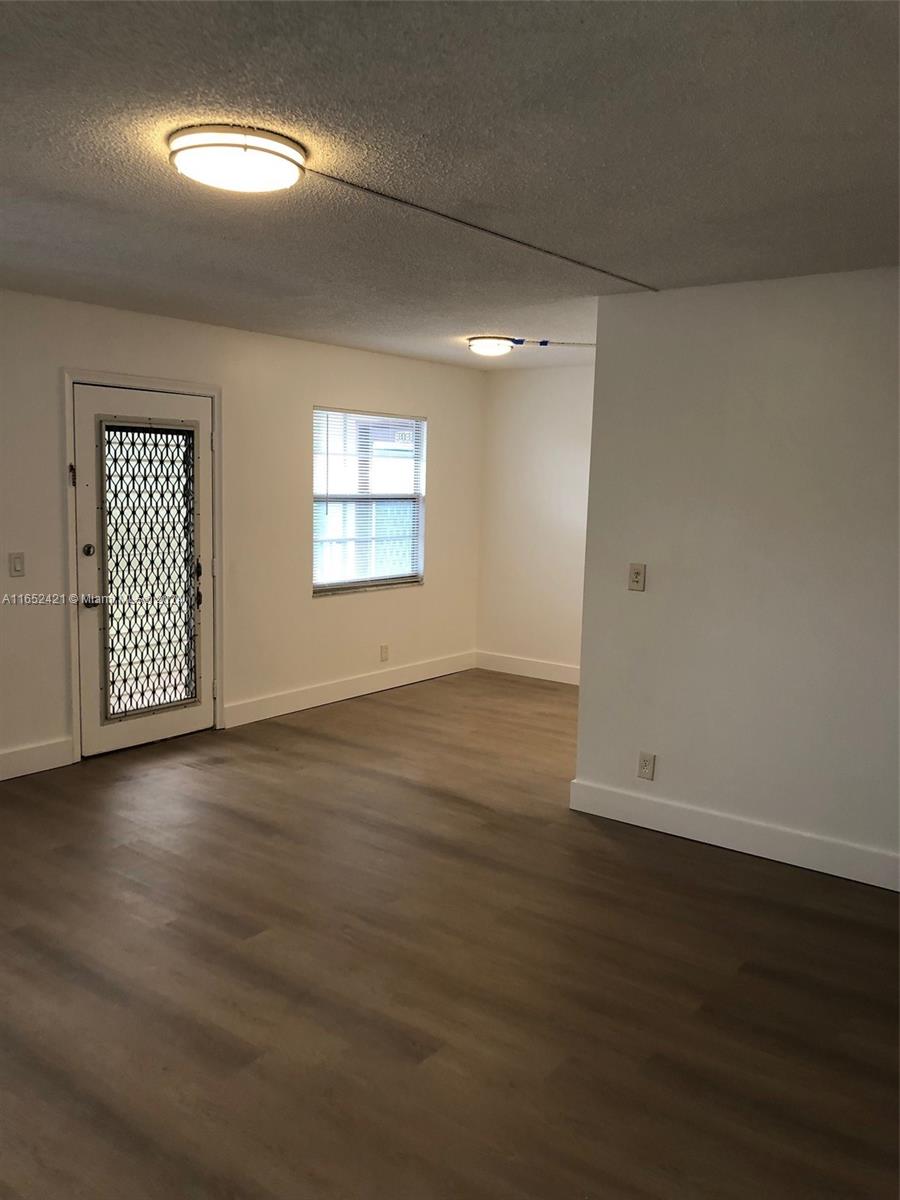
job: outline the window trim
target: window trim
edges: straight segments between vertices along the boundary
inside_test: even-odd
[[[312,501],[314,513],[316,504],[331,501],[350,503],[369,500],[415,501],[418,505],[421,572],[404,576],[392,576],[357,580],[327,584],[312,584],[312,598],[359,592],[381,591],[396,588],[420,587],[425,584],[426,492],[362,496],[357,493],[321,495],[313,491]],[[418,423],[423,427],[425,451],[422,461],[423,469],[427,466],[426,462],[428,438],[428,418],[404,413],[379,411],[360,408],[335,407],[313,404],[313,424],[317,412],[408,421]],[[313,555],[315,551],[315,537],[312,541]]]
[[[419,587],[424,586],[424,575],[420,576],[389,577],[379,580],[370,580],[363,582],[353,582],[314,586],[312,593],[313,598],[358,592],[381,591],[399,588]]]

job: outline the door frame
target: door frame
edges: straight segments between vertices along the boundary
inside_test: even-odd
[[[222,487],[222,395],[220,386],[185,381],[93,370],[63,369],[65,443],[66,539],[66,574],[68,595],[78,594],[75,490],[70,479],[70,466],[75,463],[75,388],[78,384],[187,395],[210,399],[212,412],[212,509],[213,561],[212,565],[214,666],[213,691],[214,728],[224,729],[224,653]],[[80,665],[78,627],[78,605],[68,604],[69,681],[72,728],[72,760],[77,761],[82,758]]]

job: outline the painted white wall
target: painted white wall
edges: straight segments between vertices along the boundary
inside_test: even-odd
[[[484,372],[8,292],[0,294],[0,557],[5,591],[66,592],[66,474],[63,369],[87,369],[218,385],[222,388],[224,447],[224,608],[226,720],[235,723],[475,664],[475,654]],[[429,422],[425,585],[417,588],[311,598],[312,412],[314,404],[426,416]],[[0,608],[0,752],[10,773],[66,761],[71,745],[67,618],[63,607]],[[27,577],[9,579],[5,556],[14,549],[27,552]],[[390,668],[381,671],[379,644],[390,645]],[[376,680],[355,678],[382,671]]]
[[[478,644],[480,666],[577,683],[580,652],[581,616],[594,367],[572,366],[508,370],[489,373],[485,412],[483,501]]]
[[[587,550],[578,764],[571,804],[586,811],[889,886],[896,885],[898,830],[898,585],[897,272],[877,270],[600,299]],[[635,779],[639,750],[657,753],[656,779],[650,784]],[[647,562],[647,591],[626,591],[627,563]]]

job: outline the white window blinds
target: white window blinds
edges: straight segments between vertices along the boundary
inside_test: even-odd
[[[423,580],[426,423],[421,419],[314,409],[313,591],[318,593]]]

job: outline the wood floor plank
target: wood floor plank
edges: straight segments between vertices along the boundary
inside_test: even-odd
[[[226,731],[200,733],[0,784],[0,1200],[759,1200],[893,1200],[897,1192],[897,897],[874,888],[574,813],[568,809],[578,691],[566,685],[472,671]]]

